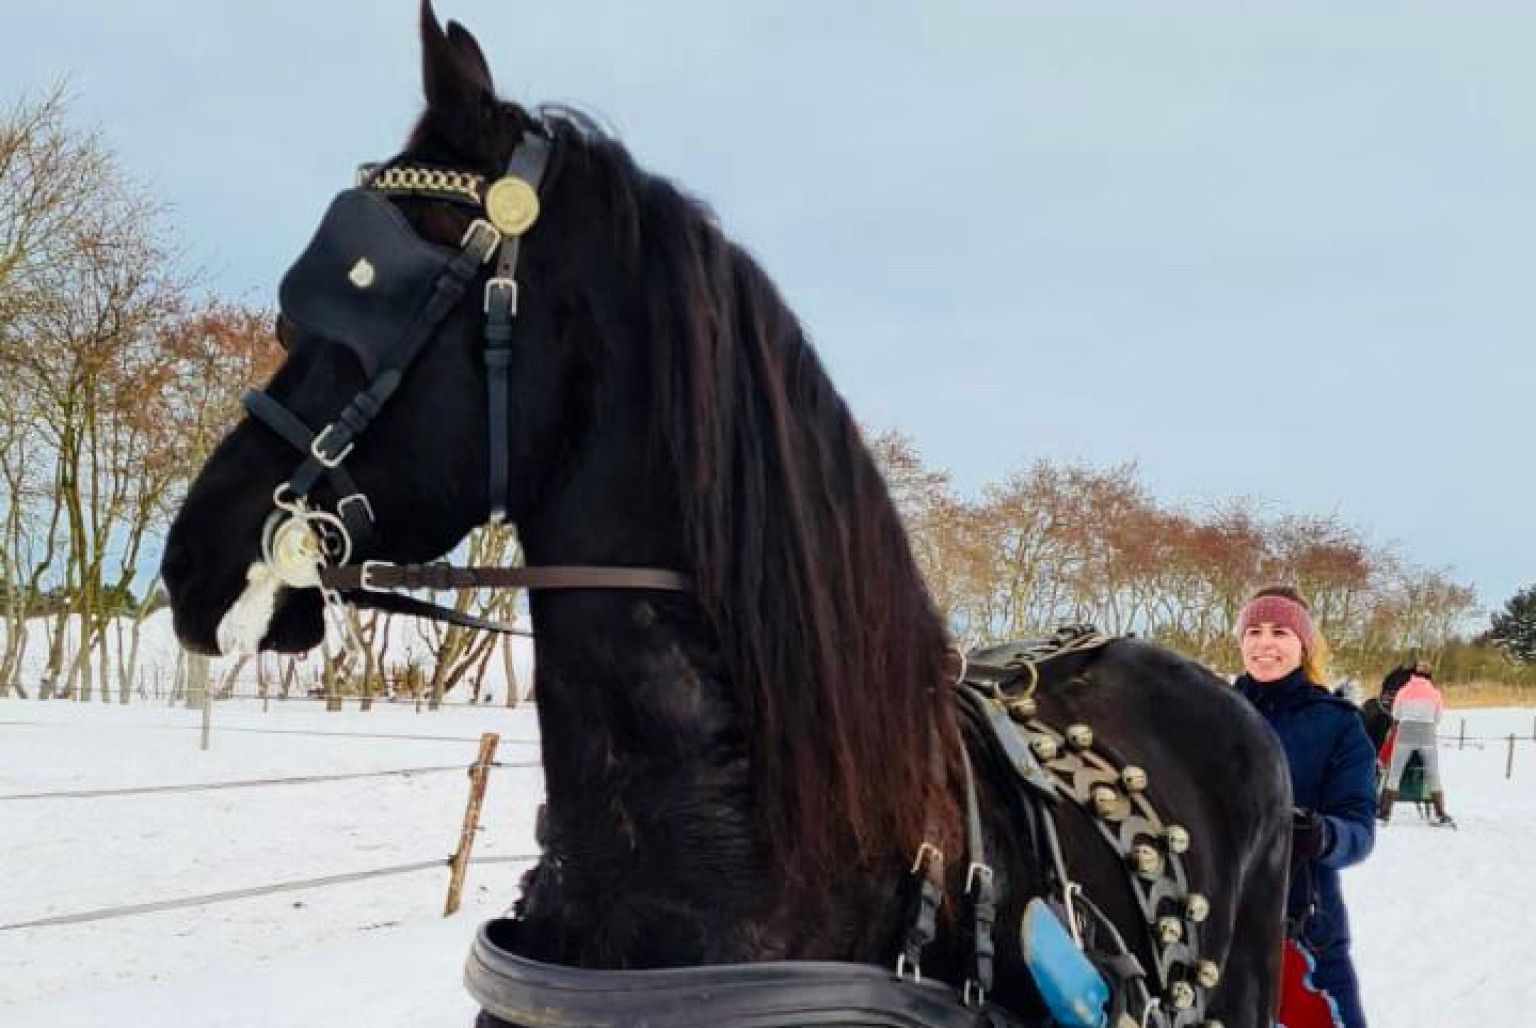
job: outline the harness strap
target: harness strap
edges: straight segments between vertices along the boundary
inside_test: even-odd
[[[667,569],[570,565],[566,566],[504,567],[460,567],[441,562],[405,565],[368,561],[362,564],[322,568],[319,574],[322,587],[343,592],[362,590],[377,592],[398,589],[461,590],[510,587],[532,589],[606,589],[611,588],[685,592],[692,589],[691,578],[681,573]]]
[[[901,978],[910,970],[913,982],[921,982],[921,960],[923,952],[937,937],[937,911],[944,898],[945,854],[931,841],[939,836],[934,810],[930,805],[923,843],[919,846],[910,874],[917,886],[911,919],[896,965],[897,978]],[[947,788],[942,742],[936,727],[930,731],[930,769],[935,791],[942,794]]]
[[[487,1013],[513,1024],[535,1024],[548,1028],[622,1028],[639,1024],[654,1028],[710,1028],[723,1024],[753,1028],[1024,1028],[1023,1022],[997,1006],[965,1007],[945,982],[900,980],[885,969],[870,965],[824,961],[774,961],[636,970],[598,970],[543,963],[516,955],[519,922],[503,919],[483,924],[472,945],[464,976],[470,994]]]
[[[338,495],[337,513],[355,546],[365,546],[374,534],[372,510],[355,481],[342,464],[325,470]],[[248,412],[302,452],[307,452],[316,433],[286,407],[261,390],[248,390],[242,394],[242,404]]]
[[[487,283],[485,298],[485,349],[483,357],[487,372],[488,390],[488,490],[489,518],[494,524],[506,520],[509,477],[509,437],[510,400],[508,373],[511,357],[512,326],[518,310],[519,288],[515,275],[520,253],[521,235],[506,234],[501,244],[494,277]],[[525,181],[537,197],[552,149],[549,136],[537,131],[526,131],[509,159],[505,175]]]
[[[973,971],[963,990],[966,1003],[981,1003],[992,988],[995,945],[992,934],[996,916],[994,872],[987,859],[974,773],[968,753],[962,744],[961,761],[964,777],[969,863],[966,880],[966,890],[971,899]]]
[[[488,392],[487,417],[489,439],[488,500],[490,521],[498,524],[506,520],[509,477],[509,442],[510,400],[508,376],[511,359],[512,326],[517,304],[517,283],[509,278],[504,285],[498,279],[487,283],[484,362],[487,373]],[[516,244],[516,238],[503,243],[503,250]]]
[[[394,593],[385,593],[366,591],[356,591],[344,595],[347,601],[358,607],[417,616],[465,627],[511,635],[533,636],[532,631],[504,622],[483,618],[445,606]]]

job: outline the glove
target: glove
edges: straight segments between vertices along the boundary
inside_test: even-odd
[[[1314,860],[1320,856],[1326,847],[1328,831],[1324,818],[1313,810],[1302,808],[1293,808],[1291,855],[1293,862],[1303,860]]]

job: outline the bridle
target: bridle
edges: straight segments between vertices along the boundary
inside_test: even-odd
[[[353,350],[368,379],[330,422],[316,430],[273,396],[255,389],[241,397],[247,412],[305,455],[295,471],[275,490],[262,541],[262,558],[284,586],[320,589],[328,604],[340,609],[344,592],[352,602],[501,632],[514,628],[397,594],[395,588],[470,589],[479,588],[691,590],[689,577],[675,570],[637,567],[456,567],[443,563],[400,565],[371,559],[351,564],[352,555],[374,549],[378,536],[373,507],[344,465],[356,443],[399,386],[403,376],[487,266],[496,263],[483,285],[484,361],[487,373],[489,523],[505,521],[509,481],[509,368],[520,292],[516,275],[522,237],[539,218],[539,192],[552,154],[552,134],[540,124],[524,132],[500,177],[488,184],[481,175],[447,168],[397,163],[363,166],[356,186],[336,196],[310,243],[281,282],[280,303],[283,321]],[[443,200],[477,213],[456,250],[421,239],[388,197]],[[325,478],[339,498],[332,512],[313,506],[309,494]]]

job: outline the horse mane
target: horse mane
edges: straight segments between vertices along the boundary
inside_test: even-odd
[[[896,507],[850,413],[774,284],[746,252],[726,238],[707,209],[668,181],[640,170],[623,146],[577,114],[547,109],[564,174],[582,177],[582,202],[606,204],[623,259],[644,281],[642,302],[650,352],[650,410],[655,454],[675,490],[698,596],[715,631],[747,729],[761,827],[778,871],[791,883],[847,874],[850,849],[859,868],[912,854],[928,829],[951,841],[958,835],[958,818],[947,786],[959,740],[946,681],[953,676],[946,632],[910,551]],[[944,782],[934,781],[935,746],[944,757]]]

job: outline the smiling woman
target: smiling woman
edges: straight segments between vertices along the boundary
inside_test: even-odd
[[[1311,984],[1324,993],[1331,1009],[1322,1009],[1316,1021],[1299,1017],[1296,1004],[1313,993],[1287,983],[1280,1015],[1283,1024],[1363,1028],[1365,1023],[1350,952],[1349,924],[1337,872],[1367,858],[1374,844],[1375,754],[1357,710],[1346,700],[1334,697],[1325,687],[1327,646],[1301,594],[1289,586],[1262,588],[1241,611],[1237,626],[1245,673],[1235,684],[1263,715],[1285,750],[1295,802],[1291,851],[1291,888],[1287,904],[1288,933],[1313,967]]]

